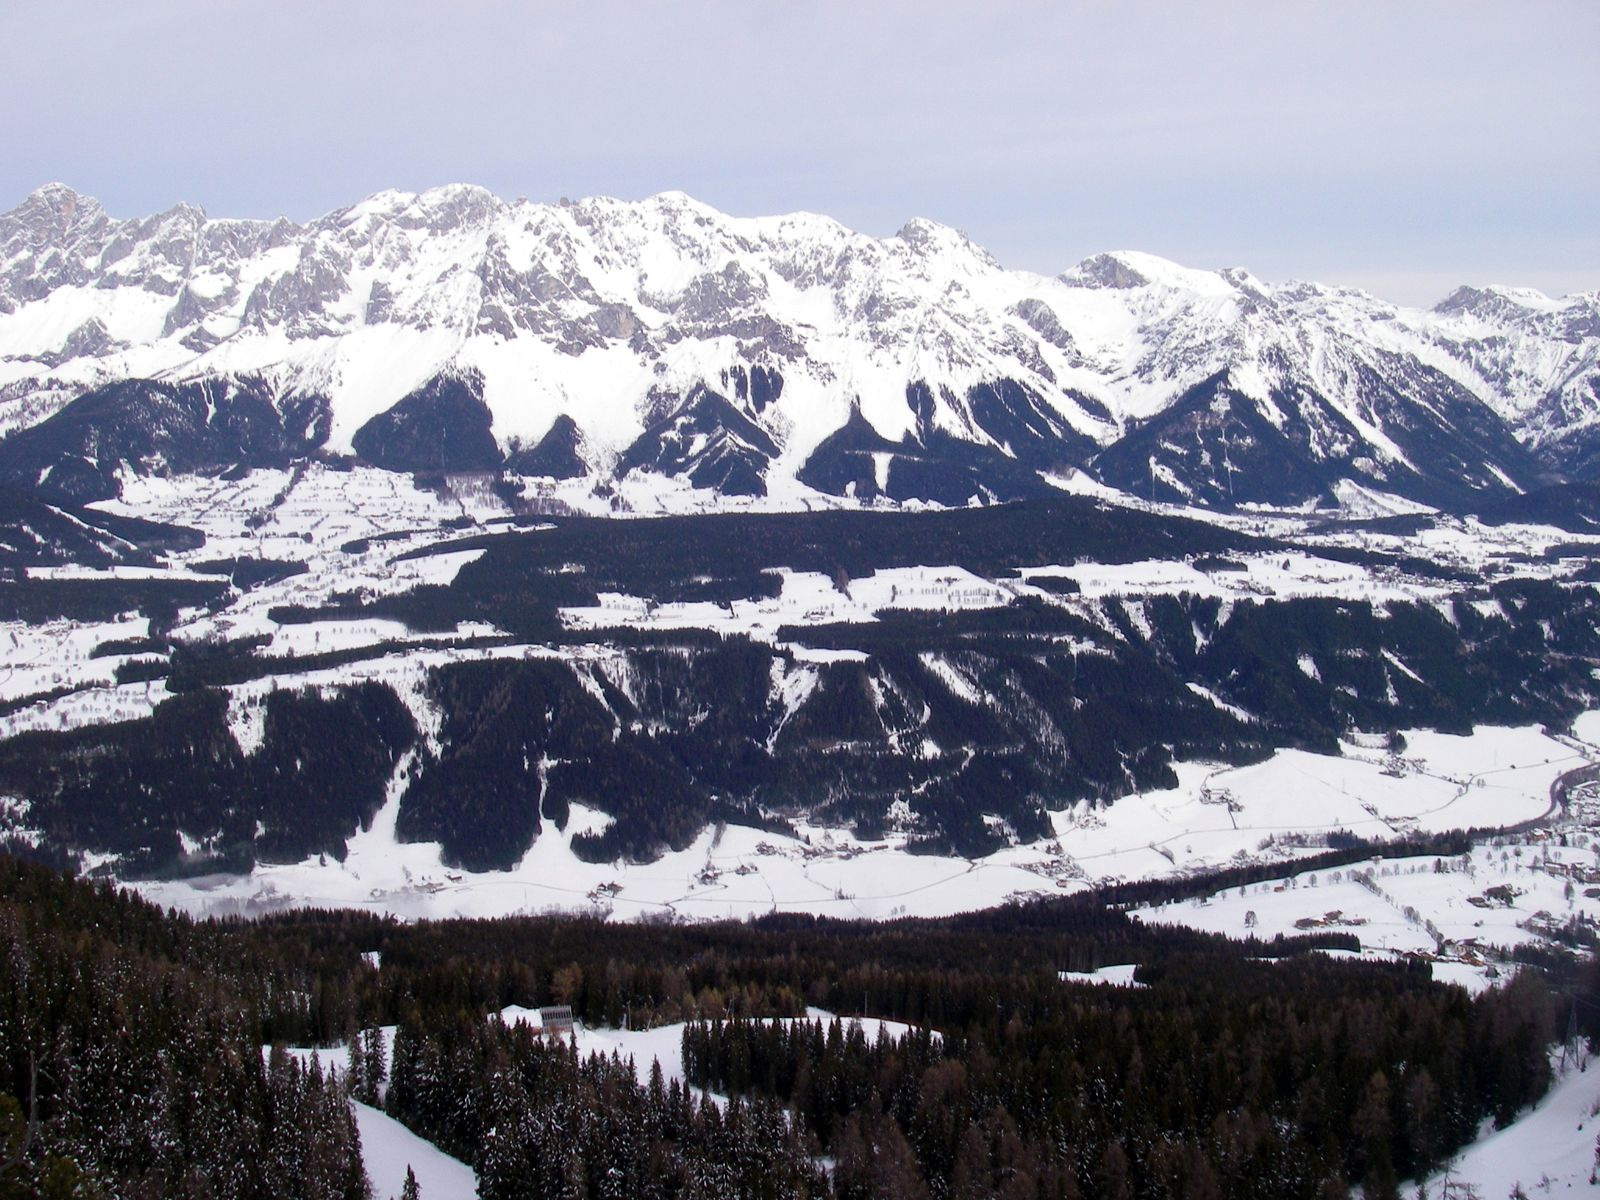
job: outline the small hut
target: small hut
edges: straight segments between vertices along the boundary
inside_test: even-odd
[[[542,1036],[552,1039],[563,1038],[575,1041],[575,1028],[573,1011],[570,1005],[542,1006],[539,1011]]]

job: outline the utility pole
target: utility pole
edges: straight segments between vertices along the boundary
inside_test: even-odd
[[[1576,1015],[1577,1007],[1576,997],[1573,998],[1569,1008],[1569,1018],[1562,1048],[1559,1070],[1564,1072],[1567,1065],[1569,1052],[1574,1052],[1577,1044],[1578,1031]]]

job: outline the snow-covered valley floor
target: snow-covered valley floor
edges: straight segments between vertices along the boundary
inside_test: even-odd
[[[1187,874],[1249,862],[1295,859],[1326,850],[1333,832],[1378,839],[1461,828],[1514,826],[1545,815],[1556,777],[1587,762],[1588,744],[1549,737],[1536,728],[1481,728],[1466,737],[1414,731],[1399,765],[1382,750],[1349,743],[1338,757],[1286,750],[1259,764],[1236,768],[1186,763],[1176,789],[1128,796],[1104,808],[1079,805],[1053,815],[1053,840],[1013,846],[981,859],[965,860],[909,853],[904,834],[866,842],[846,830],[799,826],[797,838],[734,825],[707,828],[689,848],[648,863],[587,863],[571,851],[574,834],[605,825],[605,815],[576,806],[564,831],[548,826],[512,871],[476,873],[445,866],[435,843],[400,843],[393,834],[399,794],[393,793],[368,830],[354,836],[345,862],[316,858],[289,865],[261,865],[248,875],[140,883],[140,891],[157,902],[195,913],[264,912],[300,905],[351,906],[410,918],[601,910],[620,920],[648,915],[700,919],[740,918],[772,911],[806,911],[844,917],[938,916],[994,905],[1016,895],[1066,893],[1109,882]],[[1480,938],[1513,942],[1531,936],[1509,917],[1528,915],[1534,896],[1542,908],[1600,919],[1600,901],[1578,894],[1567,904],[1562,880],[1541,868],[1545,860],[1589,868],[1595,862],[1586,848],[1533,849],[1480,854],[1475,878],[1463,874],[1461,888],[1480,892],[1504,875],[1531,895],[1503,919],[1468,906]],[[1274,909],[1254,896],[1235,913],[1219,904],[1173,918],[1242,934],[1246,909],[1257,908],[1258,932],[1292,931],[1300,909]],[[1308,899],[1355,911],[1348,881]],[[1409,949],[1429,941],[1421,932],[1387,939],[1383,948]],[[1385,926],[1374,923],[1363,942]]]

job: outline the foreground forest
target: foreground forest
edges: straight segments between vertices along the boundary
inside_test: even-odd
[[[1028,904],[943,920],[861,924],[790,915],[737,924],[614,924],[572,917],[405,924],[352,912],[308,912],[257,922],[192,922],[113,889],[0,858],[0,1196],[359,1197],[367,1193],[347,1088],[476,1169],[484,1197],[1309,1197],[1342,1195],[1355,1182],[1384,1197],[1471,1138],[1485,1117],[1504,1124],[1549,1086],[1547,1048],[1566,1009],[1538,970],[1478,997],[1431,980],[1427,966],[1343,962],[1317,950],[1351,948],[1349,932],[1262,943],[1138,925],[1094,896]],[[681,1023],[687,1085],[542,1041],[525,1027],[488,1019],[506,1006],[568,1002],[590,1027]],[[352,1070],[337,1077],[260,1047],[353,1043]],[[1142,989],[1109,989],[1062,982],[1058,972],[1136,961]],[[869,1039],[849,1023],[802,1020],[808,1006],[907,1022],[905,1036]],[[1553,960],[1546,964],[1559,988],[1589,968]],[[391,1056],[373,1032],[398,1025]]]

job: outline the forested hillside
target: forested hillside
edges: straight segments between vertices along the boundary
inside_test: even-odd
[[[172,647],[170,660],[132,659],[137,675],[165,673],[171,694],[148,718],[65,731],[36,730],[0,742],[0,788],[22,801],[34,855],[112,854],[123,878],[193,875],[326,855],[343,862],[349,838],[370,826],[393,781],[399,841],[440,843],[445,862],[477,871],[513,869],[547,828],[565,829],[575,804],[605,815],[605,827],[576,834],[572,849],[590,862],[648,861],[685,846],[715,821],[781,830],[802,819],[872,838],[903,831],[918,850],[971,857],[1050,836],[1050,812],[1175,785],[1176,762],[1249,763],[1287,746],[1334,754],[1346,733],[1428,728],[1466,734],[1477,724],[1562,726],[1600,699],[1600,598],[1592,585],[1516,580],[1461,590],[1436,603],[1298,597],[1227,601],[1188,593],[1064,606],[1032,596],[968,612],[886,610],[873,622],[784,628],[779,645],[704,631],[569,633],[567,650],[466,659],[419,670],[409,691],[381,682],[261,692],[256,741],[239,745],[240,701],[218,685],[299,666],[240,647]],[[552,576],[492,567],[455,585],[507,612],[537,612],[521,588]],[[419,737],[420,714],[438,720],[431,737]]]

